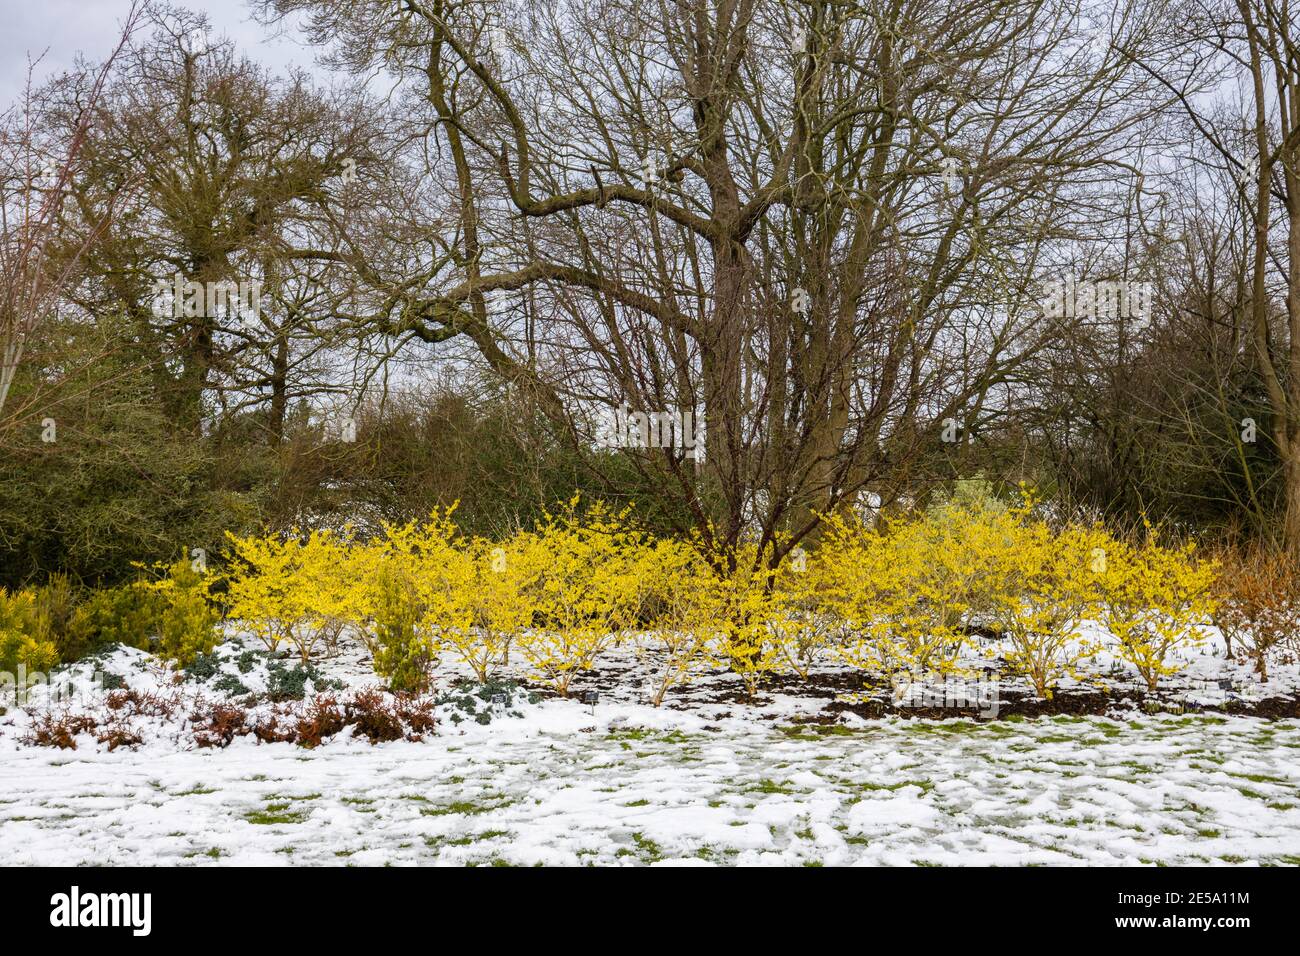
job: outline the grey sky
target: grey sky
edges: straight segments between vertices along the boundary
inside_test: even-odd
[[[46,53],[33,75],[39,81],[70,68],[79,52],[96,61],[108,55],[119,35],[119,26],[130,6],[130,0],[0,0],[0,112],[20,94],[26,77],[28,54],[34,59]],[[207,14],[215,34],[229,36],[242,53],[278,71],[292,65],[313,67],[315,51],[301,44],[296,33],[275,36],[252,21],[247,0],[182,0],[176,5]]]

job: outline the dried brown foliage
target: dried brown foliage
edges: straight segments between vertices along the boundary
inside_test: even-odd
[[[343,707],[347,723],[355,727],[358,734],[367,738],[372,743],[403,739],[418,741],[434,730],[433,701],[427,697],[401,694],[387,694],[374,688],[356,693]]]
[[[347,724],[347,720],[336,699],[331,696],[317,696],[308,704],[304,715],[298,722],[296,728],[296,742],[302,747],[313,748],[321,744],[325,738],[330,737],[344,729]]]
[[[143,744],[143,737],[139,730],[133,726],[126,720],[115,720],[104,726],[96,738],[99,743],[107,745],[108,751],[113,751],[120,747],[134,747]]]
[[[350,726],[372,743],[403,739],[418,741],[434,730],[435,722],[432,699],[390,694],[378,689],[362,690],[342,702],[333,695],[316,695],[302,706],[282,705],[260,720],[252,721],[245,710],[233,704],[217,703],[191,715],[196,745],[203,747],[226,747],[237,737],[251,734],[262,743],[291,742],[312,749]]]
[[[1261,546],[1246,550],[1228,550],[1219,555],[1221,570],[1215,586],[1219,605],[1214,621],[1224,633],[1230,655],[1236,648],[1251,661],[1262,682],[1268,679],[1267,664],[1278,648],[1286,646],[1294,653],[1300,625],[1300,561],[1285,552]]]
[[[237,705],[224,702],[216,702],[204,711],[197,711],[191,715],[195,744],[201,748],[229,746],[236,736],[242,736],[251,732],[246,711]]]
[[[63,749],[76,749],[76,737],[82,734],[95,732],[98,728],[98,720],[87,714],[75,714],[67,711],[57,712],[46,712],[35,715],[31,729],[23,739],[25,744]]]
[[[111,691],[105,699],[105,705],[110,711],[119,712],[125,716],[138,716],[170,719],[175,716],[180,706],[180,701],[177,695],[163,695],[129,688]]]

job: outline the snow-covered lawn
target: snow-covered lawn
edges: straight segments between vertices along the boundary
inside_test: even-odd
[[[736,675],[715,672],[672,694],[664,708],[649,707],[642,688],[655,662],[622,647],[581,683],[601,690],[596,706],[516,692],[491,705],[452,686],[466,671],[445,660],[438,665],[437,729],[418,740],[373,744],[345,729],[314,749],[238,736],[227,749],[200,746],[191,717],[215,700],[242,701],[251,718],[266,719],[291,662],[266,657],[236,635],[219,649],[219,667],[183,679],[152,656],[124,648],[72,665],[58,679],[80,686],[99,670],[163,707],[160,713],[110,709],[104,691],[92,688],[65,706],[111,727],[114,713],[129,724],[134,742],[112,749],[92,731],[77,735],[75,750],[31,745],[38,715],[59,712],[63,704],[19,706],[0,714],[0,840],[7,864],[499,864],[720,863],[829,864],[1300,864],[1300,722],[1211,713],[1148,713],[1118,693],[1103,716],[940,720],[873,718],[835,708],[836,692],[810,693],[797,682],[774,683],[754,702],[738,697]],[[1294,695],[1300,667],[1281,665],[1266,689],[1212,646],[1192,657],[1163,698],[1191,705]],[[345,644],[297,694],[351,694],[376,683],[369,661],[360,645]],[[1111,662],[1100,660],[1093,676],[1107,676]]]
[[[9,749],[0,758],[0,841],[8,864],[419,864],[751,863],[856,864],[1300,863],[1300,721],[1209,716],[1016,720],[988,722],[887,720],[826,729],[732,719],[709,723],[701,716],[624,704],[595,707],[559,700],[542,703],[530,717],[467,725],[423,741],[380,744],[337,738],[314,750],[242,739],[226,750]]]

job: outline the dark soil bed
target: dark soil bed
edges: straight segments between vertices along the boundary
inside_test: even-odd
[[[1300,718],[1300,695],[1280,696],[1246,701],[1233,695],[1221,703],[1196,703],[1185,697],[1196,689],[1176,686],[1151,695],[1131,682],[1105,689],[1064,690],[1050,699],[1038,698],[1023,690],[1004,688],[999,690],[995,716],[990,708],[896,704],[892,699],[889,682],[851,671],[812,672],[807,678],[791,673],[769,675],[756,698],[749,699],[739,678],[724,671],[714,671],[695,683],[669,690],[663,706],[681,712],[729,705],[761,708],[772,703],[772,694],[826,701],[818,714],[771,716],[776,721],[815,724],[833,724],[849,713],[871,720],[892,716],[922,719],[954,719],[995,720],[1009,717],[1114,716],[1148,713],[1181,714],[1214,713],[1272,719]],[[643,678],[636,668],[606,667],[588,671],[575,680],[570,696],[581,701],[583,691],[596,690],[602,702],[632,701],[629,685]],[[548,697],[555,693],[540,685],[529,685],[529,689]]]

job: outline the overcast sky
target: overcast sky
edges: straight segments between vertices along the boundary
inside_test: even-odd
[[[130,7],[130,0],[0,0],[0,111],[15,100],[24,84],[29,54],[33,60],[45,53],[34,74],[38,81],[70,68],[80,52],[94,61],[109,55],[120,33],[120,25]],[[176,5],[207,14],[216,34],[231,37],[240,51],[278,71],[292,65],[313,67],[315,51],[301,44],[297,33],[277,37],[252,21],[247,0],[181,0]]]

